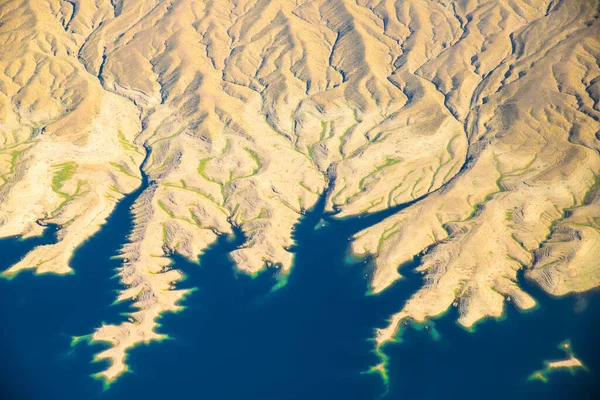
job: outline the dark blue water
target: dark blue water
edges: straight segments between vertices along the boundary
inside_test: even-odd
[[[123,314],[131,310],[129,303],[112,304],[115,300],[116,293],[122,286],[115,274],[120,261],[111,258],[117,255],[132,225],[130,208],[137,195],[141,192],[141,188],[119,203],[107,222],[100,231],[76,250],[71,262],[75,274],[60,276],[51,274],[35,275],[28,271],[21,272],[9,280],[0,278],[0,315],[2,338],[0,345],[0,392],[5,399],[92,399],[103,387],[89,376],[104,369],[104,362],[91,363],[94,354],[104,349],[107,345],[78,346],[76,353],[70,348],[73,337],[92,333],[103,321],[107,323],[119,323],[127,318]],[[15,263],[31,249],[38,245],[55,243],[56,227],[51,226],[45,229],[44,237],[22,240],[18,238],[0,240],[0,272]]]
[[[90,375],[103,369],[104,364],[90,362],[102,346],[81,343],[71,350],[71,337],[90,333],[102,322],[121,322],[129,304],[111,305],[120,282],[112,277],[119,262],[110,258],[117,254],[131,226],[129,208],[139,191],[123,200],[101,231],[77,251],[71,264],[76,274],[62,277],[20,274],[11,281],[0,280],[2,335],[1,393],[8,399],[126,399],[133,395],[146,400],[170,398],[179,399],[412,399],[456,398],[467,399],[545,399],[594,398],[594,385],[600,369],[596,339],[600,326],[600,300],[598,294],[553,299],[525,281],[521,284],[537,298],[540,308],[530,313],[518,313],[509,304],[504,321],[487,321],[477,326],[476,333],[469,333],[456,325],[453,311],[433,323],[440,339],[432,339],[433,326],[420,330],[406,327],[402,343],[384,346],[389,359],[389,382],[387,387],[379,375],[363,373],[381,361],[373,351],[373,328],[387,325],[385,321],[423,282],[411,265],[402,269],[406,278],[379,296],[368,296],[369,260],[346,262],[349,236],[385,216],[379,215],[342,221],[331,221],[323,228],[314,230],[322,217],[322,204],[304,218],[295,231],[295,266],[284,287],[271,291],[277,280],[274,268],[254,278],[236,272],[226,254],[244,241],[239,232],[235,238],[223,238],[200,258],[200,266],[175,257],[175,265],[189,278],[178,286],[198,288],[183,301],[184,312],[162,316],[159,330],[174,339],[133,349],[128,360],[131,372],[124,375],[106,391]],[[590,369],[572,375],[567,372],[552,373],[549,383],[527,381],[529,374],[543,367],[543,360],[563,357],[556,345],[570,338],[574,352]],[[24,240],[12,239],[0,241],[0,270],[8,267],[34,246],[54,240],[50,229],[43,238]]]

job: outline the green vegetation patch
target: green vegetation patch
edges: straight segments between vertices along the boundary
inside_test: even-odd
[[[129,151],[133,151],[139,154],[144,155],[140,150],[126,139],[122,131],[120,129],[118,132],[118,140],[121,147],[125,150]]]
[[[54,174],[52,181],[52,187],[55,192],[61,194],[61,190],[64,184],[64,182],[72,178],[75,172],[76,172],[77,164],[73,162],[67,162],[69,163],[60,164],[54,167],[58,168],[57,169]]]
[[[83,183],[83,182],[79,180],[75,191],[72,195],[64,191],[63,190],[64,184],[73,177],[77,169],[77,164],[73,162],[68,162],[66,163],[60,164],[53,166],[55,169],[52,181],[52,190],[64,200],[61,203],[52,213],[56,213],[70,201],[79,194]]]
[[[256,165],[256,168],[255,168],[250,176],[256,175],[262,168],[262,164],[256,152],[248,148],[244,148],[244,149],[249,155],[252,158]]]
[[[400,160],[387,157],[385,162],[381,165],[380,166],[376,166],[374,171],[371,172],[362,178],[359,182],[359,187],[362,192],[366,189],[365,180],[372,176],[378,172],[388,167],[398,163],[400,162]]]

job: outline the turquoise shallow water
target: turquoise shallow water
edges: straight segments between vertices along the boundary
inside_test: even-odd
[[[403,268],[404,279],[379,296],[367,296],[369,260],[346,262],[348,238],[356,231],[382,218],[385,214],[328,223],[325,227],[315,229],[322,217],[320,207],[306,215],[295,231],[295,266],[285,286],[275,291],[270,290],[277,282],[274,269],[252,278],[235,271],[226,254],[244,241],[241,236],[222,239],[202,256],[198,266],[175,256],[175,266],[188,276],[179,286],[198,288],[182,302],[186,310],[161,317],[159,331],[168,334],[172,340],[140,346],[131,351],[128,361],[132,369],[106,391],[90,375],[103,369],[103,363],[92,363],[93,354],[104,348],[101,344],[91,346],[83,342],[71,349],[71,337],[90,333],[102,322],[121,322],[130,304],[111,305],[121,284],[112,277],[119,262],[110,258],[117,254],[131,226],[129,209],[139,191],[123,200],[100,232],[78,249],[71,263],[76,274],[65,276],[20,274],[11,281],[0,280],[2,333],[1,392],[6,399],[126,399],[136,396],[147,400],[168,398],[183,399],[426,399],[449,398],[474,399],[597,399],[595,386],[600,369],[597,339],[600,326],[600,297],[595,293],[555,300],[524,280],[522,284],[541,304],[535,312],[519,313],[509,304],[505,320],[487,321],[477,326],[475,334],[456,326],[454,310],[433,323],[440,338],[434,340],[431,327],[421,330],[406,327],[402,343],[386,345],[385,351],[389,356],[389,385],[384,385],[380,375],[363,373],[379,362],[370,340],[374,328],[385,326],[385,322],[421,284],[421,276],[411,271],[417,263]],[[563,357],[557,344],[571,338],[573,349],[590,371],[552,373],[549,383],[529,382],[526,376],[542,367],[543,360]],[[34,246],[54,241],[52,226],[42,238],[0,240],[0,270],[10,266]]]

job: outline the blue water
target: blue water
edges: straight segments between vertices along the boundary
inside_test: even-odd
[[[128,360],[131,370],[104,392],[102,384],[89,376],[104,369],[104,363],[91,363],[93,355],[105,347],[83,342],[72,348],[70,338],[90,333],[103,322],[123,322],[130,303],[111,305],[121,284],[113,276],[120,261],[110,259],[117,254],[131,227],[130,207],[140,190],[123,199],[100,232],[78,249],[71,263],[76,274],[65,276],[19,274],[12,281],[0,280],[2,334],[1,353],[1,393],[5,399],[127,399],[133,397],[146,399],[342,399],[568,399],[598,398],[595,386],[600,369],[600,350],[596,341],[600,327],[600,297],[597,293],[554,299],[526,281],[521,282],[541,306],[534,312],[522,314],[509,305],[505,320],[483,322],[471,334],[457,326],[453,310],[433,323],[441,338],[434,340],[429,329],[405,328],[402,343],[384,346],[389,358],[389,385],[384,385],[380,375],[363,373],[380,361],[373,351],[373,328],[385,326],[385,322],[422,283],[421,276],[413,271],[418,262],[403,268],[404,279],[379,296],[367,296],[370,260],[347,262],[348,238],[355,232],[383,218],[387,213],[341,221],[327,220],[327,226],[315,230],[322,217],[322,204],[306,216],[295,230],[295,266],[284,287],[271,291],[277,282],[274,268],[253,279],[236,271],[226,254],[243,242],[242,234],[222,239],[203,255],[198,266],[175,256],[175,268],[181,269],[188,278],[178,286],[198,288],[182,302],[184,312],[162,316],[159,330],[173,339],[132,349]],[[543,360],[563,357],[556,345],[570,338],[574,351],[589,369],[572,375],[567,372],[554,372],[547,383],[527,381],[528,374],[541,368]],[[23,240],[15,238],[0,241],[0,271],[8,267],[36,245],[53,242],[55,228],[49,227],[42,238]]]

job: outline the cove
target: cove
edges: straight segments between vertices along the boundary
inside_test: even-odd
[[[104,348],[104,343],[77,347],[76,351],[71,347],[72,337],[90,334],[103,322],[118,323],[126,319],[125,313],[130,311],[131,303],[125,302],[113,305],[117,292],[122,286],[115,274],[122,261],[112,258],[117,255],[132,227],[130,208],[137,197],[148,186],[145,178],[140,187],[120,201],[99,232],[89,239],[76,250],[70,262],[74,273],[65,275],[44,274],[36,275],[26,270],[20,272],[10,279],[0,278],[0,318],[2,329],[0,376],[0,396],[5,399],[74,399],[83,400],[97,397],[103,386],[90,375],[103,370],[103,363],[92,363],[93,356]],[[0,240],[0,271],[4,271],[36,246],[55,243],[56,226],[48,226],[41,237],[28,239],[12,238]]]
[[[367,295],[371,264],[368,260],[348,259],[349,236],[383,218],[392,211],[344,220],[335,220],[323,214],[323,202],[305,215],[294,232],[294,268],[281,288],[272,290],[278,283],[275,267],[253,278],[235,270],[227,254],[245,241],[239,232],[232,238],[223,237],[201,256],[199,265],[174,256],[174,267],[183,271],[187,278],[178,288],[197,288],[181,302],[183,312],[161,316],[159,331],[172,339],[135,347],[128,358],[130,370],[105,391],[90,375],[103,369],[103,364],[90,362],[105,345],[82,343],[71,349],[71,337],[90,333],[102,322],[121,322],[131,303],[112,304],[121,285],[113,276],[120,262],[110,258],[117,255],[131,228],[130,207],[147,183],[121,201],[101,231],[79,248],[70,263],[76,273],[65,276],[18,274],[12,281],[0,280],[1,314],[3,330],[1,395],[9,399],[125,399],[133,397],[149,400],[169,398],[178,399],[421,399],[454,398],[469,399],[592,398],[599,370],[595,334],[600,327],[600,302],[597,293],[553,299],[525,280],[520,284],[537,299],[540,308],[530,313],[517,312],[509,303],[503,321],[485,320],[472,334],[457,326],[454,309],[422,330],[405,327],[401,342],[383,347],[389,358],[389,381],[386,386],[378,374],[364,373],[379,362],[372,340],[374,328],[386,326],[386,321],[422,283],[422,277],[414,271],[418,261],[401,269],[404,278],[379,295]],[[548,384],[527,381],[528,374],[542,367],[543,360],[560,358],[564,355],[556,346],[565,339],[570,339],[575,353],[590,371],[552,373]],[[0,241],[0,269],[5,269],[34,246],[54,241],[52,226],[41,238],[21,240],[15,238]]]

